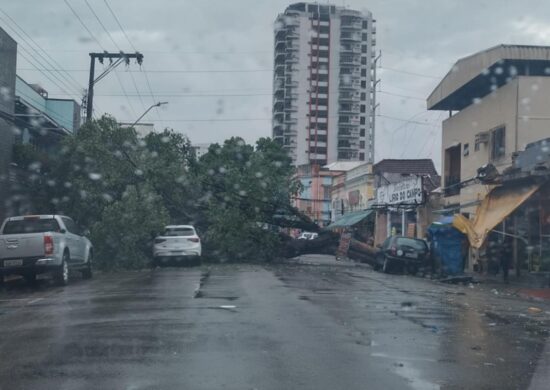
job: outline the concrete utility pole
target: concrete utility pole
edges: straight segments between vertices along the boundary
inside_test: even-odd
[[[373,99],[372,103],[373,107],[372,114],[373,118],[372,119],[372,131],[371,138],[373,146],[372,148],[373,154],[369,162],[374,163],[375,155],[374,157],[375,143],[375,133],[376,113],[376,109],[379,105],[379,103],[376,103],[376,91],[377,85],[381,80],[377,78],[377,72],[378,62],[381,58],[381,52],[380,50],[378,56],[376,56],[373,62],[374,67],[373,72]]]
[[[126,66],[130,64],[130,59],[136,59],[137,64],[141,65],[143,61],[143,56],[140,52],[126,54],[122,52],[116,53],[102,52],[104,53],[89,53],[91,61],[90,66],[89,82],[86,103],[86,120],[88,121],[92,119],[93,105],[94,85],[106,76],[109,72],[117,67],[120,63],[125,62]],[[110,63],[108,67],[95,79],[95,61],[97,58],[102,65],[105,59],[109,59]],[[114,58],[116,61],[112,62]]]

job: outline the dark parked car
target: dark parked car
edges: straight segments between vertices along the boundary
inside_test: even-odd
[[[427,266],[430,258],[428,244],[423,240],[400,236],[393,236],[386,239],[381,246],[376,258],[375,269],[388,273],[393,269],[407,270],[408,273],[414,274],[418,272],[419,268]]]

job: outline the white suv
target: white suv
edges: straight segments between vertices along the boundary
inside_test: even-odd
[[[176,262],[181,263],[200,264],[200,257],[202,253],[201,241],[194,227],[190,225],[170,225],[165,227],[165,230],[163,234],[155,238],[153,251],[154,265],[157,266]]]

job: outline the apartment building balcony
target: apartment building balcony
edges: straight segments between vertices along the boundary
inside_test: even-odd
[[[287,44],[286,38],[281,38],[283,39],[276,39],[275,42],[275,50],[281,50],[285,48]]]
[[[287,79],[286,81],[285,79],[285,87],[298,87],[299,84],[298,81],[291,80]]]
[[[358,93],[341,92],[339,95],[338,100],[341,103],[359,103],[360,101],[360,94]]]
[[[275,126],[277,127],[273,128],[273,132],[274,138],[277,137],[281,137],[285,134],[284,133],[281,126]]]
[[[353,55],[347,54],[349,55],[341,56],[340,59],[340,65],[343,66],[347,66],[345,65],[352,66],[361,66],[360,56],[358,53],[357,55],[351,54]]]
[[[339,87],[340,90],[356,90],[361,88],[361,86],[360,82],[346,82],[342,80],[340,80]]]
[[[289,125],[285,125],[284,130],[284,134],[288,134],[290,135],[297,134],[298,130],[296,125],[295,124],[291,124]]]
[[[353,42],[360,42],[362,41],[362,37],[360,33],[350,32],[342,32],[340,36],[341,43],[342,42],[346,43]]]
[[[338,111],[339,114],[342,115],[358,115],[360,114],[360,110],[359,107],[344,107],[346,108],[340,107]]]
[[[288,54],[290,52],[295,52],[299,51],[299,45],[297,44],[289,44],[287,43],[285,48]]]
[[[359,137],[359,131],[351,128],[339,126],[338,135],[337,133],[339,140],[340,138],[347,139],[354,139]]]
[[[362,25],[361,21],[355,22],[348,22],[343,19],[341,21],[341,27],[342,31],[347,30],[362,30]]]
[[[279,64],[284,64],[286,59],[286,51],[278,51],[280,52],[276,52],[274,57],[275,57],[274,61],[276,65]]]
[[[299,57],[296,55],[287,55],[285,59],[285,62],[288,63],[298,63],[299,61]]]
[[[314,129],[310,129],[309,136],[310,134],[310,138],[313,137],[315,137],[315,135],[320,136],[327,135],[327,130]]]
[[[340,49],[340,53],[343,54],[361,54],[361,48],[359,47],[353,47],[345,46],[341,46]]]

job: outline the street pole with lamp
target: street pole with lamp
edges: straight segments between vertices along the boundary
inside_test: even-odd
[[[134,127],[135,125],[139,123],[139,122],[149,111],[155,107],[159,107],[162,105],[168,104],[168,102],[158,102],[158,103],[151,105],[136,121],[129,127]]]

